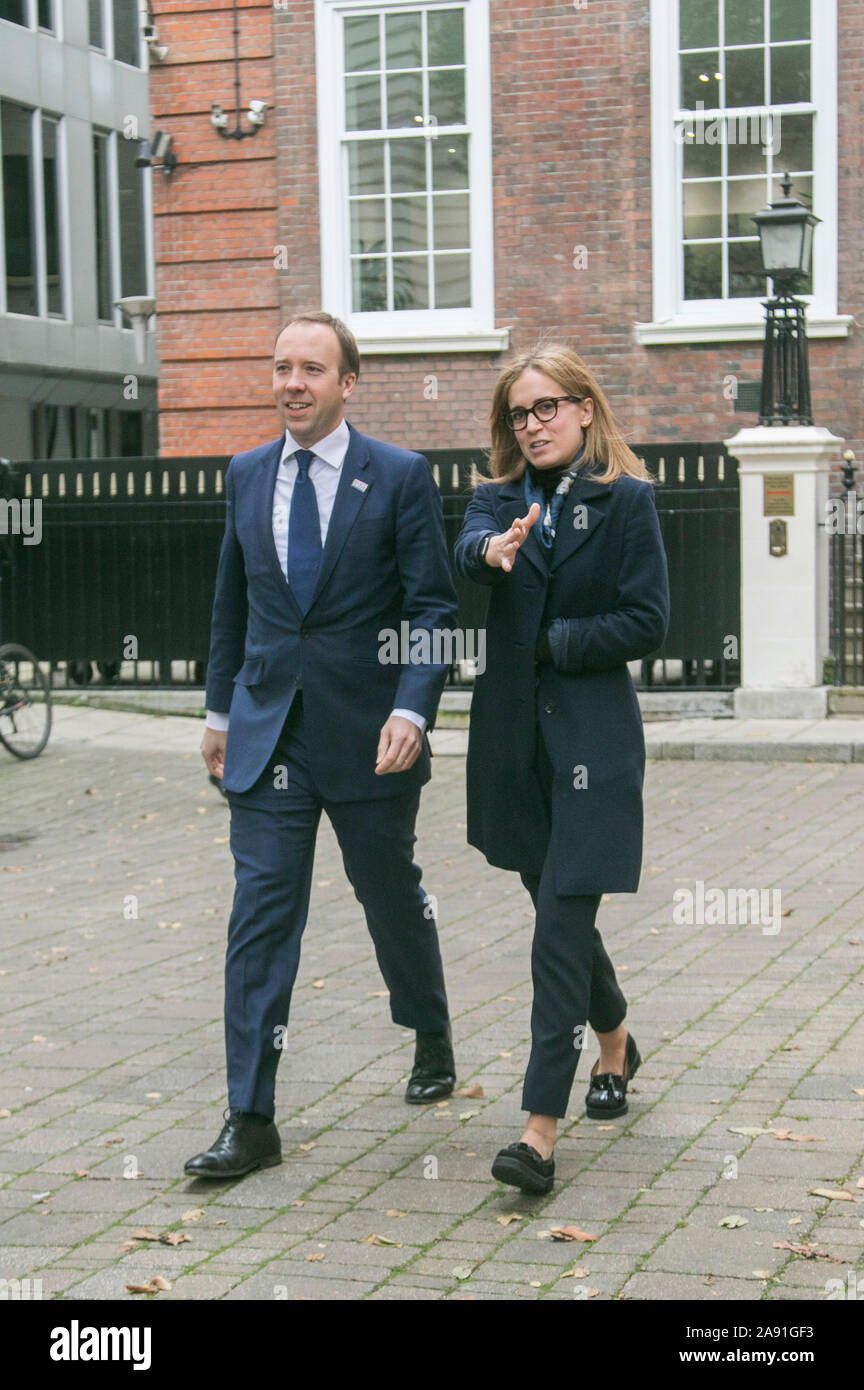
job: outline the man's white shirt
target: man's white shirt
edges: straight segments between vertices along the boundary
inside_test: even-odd
[[[325,543],[343,465],[350,439],[347,423],[343,419],[334,431],[316,443],[308,475],[314,486],[321,530],[322,551]],[[291,501],[298,472],[296,450],[300,447],[286,429],[283,448],[277,472],[273,498],[272,527],[274,542],[281,570],[287,574],[288,533]],[[229,718],[227,713],[206,710],[206,727],[220,731],[228,730]],[[396,708],[391,713],[410,720],[425,733],[427,722],[424,716],[409,710]]]

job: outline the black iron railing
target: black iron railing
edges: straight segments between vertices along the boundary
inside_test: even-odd
[[[864,686],[864,497],[857,496],[855,460],[848,460],[843,469],[843,492],[830,500],[826,525],[829,547],[830,603],[830,635],[831,657],[827,667],[827,678],[836,686]]]
[[[0,585],[0,637],[25,643],[53,667],[55,684],[84,684],[94,679],[126,685],[200,686],[204,679],[214,581],[224,522],[224,475],[229,459],[223,458],[128,458],[15,463],[6,478],[6,492],[22,502],[39,503],[41,539],[25,545],[23,535],[0,536],[0,564],[6,558],[5,582]],[[666,643],[641,669],[644,685],[729,688],[739,683],[738,653],[740,600],[739,509],[737,466],[719,443],[633,446],[657,479],[656,500],[671,573],[672,619]],[[441,492],[447,538],[452,550],[478,472],[487,470],[483,450],[428,450],[427,454]],[[484,626],[488,591],[456,577],[460,627],[467,632]],[[464,665],[453,669],[453,683],[465,681],[470,674]]]

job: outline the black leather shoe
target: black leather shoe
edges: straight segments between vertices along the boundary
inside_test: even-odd
[[[218,1138],[210,1149],[191,1158],[184,1166],[184,1173],[189,1177],[221,1179],[243,1176],[251,1171],[276,1165],[282,1162],[281,1143],[275,1123],[264,1124],[253,1121],[241,1112],[229,1114],[225,1112],[226,1122]]]
[[[499,1151],[492,1164],[492,1175],[498,1180],[518,1188],[525,1193],[536,1195],[546,1194],[552,1189],[555,1170],[554,1156],[545,1161],[534,1147],[523,1142],[513,1143]]]
[[[586,1095],[586,1114],[592,1118],[611,1118],[626,1114],[628,1107],[626,1096],[628,1083],[635,1075],[641,1062],[641,1057],[634,1039],[628,1031],[623,1075],[611,1073],[595,1074],[594,1068],[600,1064],[596,1061],[590,1077],[589,1089]]]
[[[449,1026],[444,1032],[428,1033],[417,1032],[414,1065],[405,1093],[406,1102],[414,1104],[426,1104],[452,1095],[456,1080],[451,1031]]]

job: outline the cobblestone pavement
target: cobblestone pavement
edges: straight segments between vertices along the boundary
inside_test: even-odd
[[[583,1098],[595,1040],[582,1060],[557,1155],[558,1180],[549,1198],[527,1198],[492,1181],[488,1168],[496,1149],[520,1135],[520,1084],[528,1053],[530,903],[516,876],[491,869],[464,841],[464,760],[439,755],[420,805],[418,856],[438,909],[462,1088],[483,1089],[431,1108],[406,1107],[401,1096],[413,1053],[411,1035],[392,1025],[360,908],[347,886],[329,824],[321,822],[311,913],[276,1095],[284,1164],[237,1182],[213,1185],[183,1178],[182,1162],[216,1138],[226,1103],[221,1015],[223,948],[232,884],[227,809],[199,762],[200,722],[62,709],[47,753],[29,765],[1,756],[0,889],[2,906],[0,1087],[0,1278],[41,1280],[42,1297],[131,1300],[125,1286],[163,1276],[161,1299],[459,1299],[822,1300],[864,1268],[864,767],[853,764],[649,763],[643,890],[604,901],[599,924],[630,1001],[629,1019],[644,1059],[626,1117],[602,1125],[584,1116]],[[781,888],[780,931],[753,925],[686,925],[672,893],[700,881],[721,889]],[[577,1226],[593,1241],[553,1240],[551,1228]],[[169,1242],[133,1238],[143,1228]]]

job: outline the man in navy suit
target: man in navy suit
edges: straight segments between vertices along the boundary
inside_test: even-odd
[[[455,628],[456,598],[448,561],[440,496],[425,457],[364,436],[344,421],[344,407],[360,374],[356,339],[341,321],[318,311],[296,317],[280,332],[274,348],[273,390],[285,435],[232,459],[226,475],[226,525],[215,584],[202,756],[229,796],[236,885],[226,955],[225,1019],[229,1110],[215,1145],[186,1162],[185,1173],[195,1177],[230,1178],[282,1161],[274,1115],[275,1078],[308,909],[316,834],[322,808],[333,822],[348,877],[364,910],[396,1023],[417,1032],[415,1062],[405,1099],[420,1104],[451,1094],[456,1077],[437,927],[412,852],[420,789],[431,777],[428,738],[446,676],[445,662],[389,663],[383,635],[409,624],[412,651],[441,655],[441,635]]]

